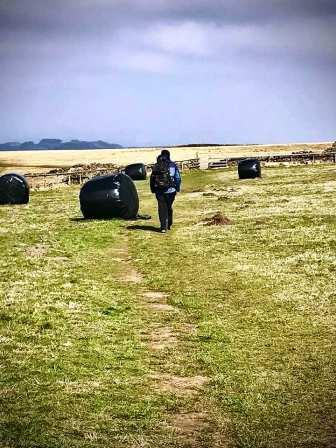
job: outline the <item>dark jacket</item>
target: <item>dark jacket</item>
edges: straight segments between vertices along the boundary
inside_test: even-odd
[[[181,176],[179,170],[177,166],[173,161],[169,161],[169,167],[170,175],[172,179],[173,183],[174,186],[166,188],[167,189],[163,190],[155,188],[154,183],[154,178],[153,173],[151,174],[150,181],[150,188],[152,193],[158,194],[162,194],[178,192],[180,191],[181,183]]]

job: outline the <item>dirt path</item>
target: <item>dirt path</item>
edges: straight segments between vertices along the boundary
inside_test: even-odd
[[[182,323],[176,326],[179,330],[173,329],[174,315],[181,315],[182,311],[169,303],[169,294],[161,291],[147,290],[146,285],[146,279],[136,268],[133,263],[129,248],[129,243],[126,239],[118,253],[118,260],[121,265],[122,280],[127,283],[137,285],[138,291],[137,295],[141,306],[145,308],[150,317],[151,325],[143,335],[143,339],[155,358],[162,357],[162,366],[169,355],[169,351],[177,349],[182,342],[183,335],[197,332],[197,326],[187,323]],[[191,448],[199,448],[205,446],[202,441],[204,433],[211,431],[210,419],[206,410],[201,410],[196,409],[181,410],[173,413],[169,412],[166,421],[161,422],[171,434],[174,440],[178,441],[179,446],[187,446]],[[154,390],[161,394],[172,394],[179,398],[187,397],[192,398],[196,405],[198,396],[202,393],[202,388],[209,384],[209,378],[201,375],[191,376],[179,376],[160,370],[155,367],[154,372],[148,376]],[[166,315],[172,319],[165,319]],[[154,365],[158,365],[157,361]]]

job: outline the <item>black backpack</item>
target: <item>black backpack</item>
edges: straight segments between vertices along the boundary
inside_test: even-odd
[[[170,171],[169,167],[170,163],[169,161],[165,159],[161,159],[154,165],[152,173],[153,179],[153,184],[154,188],[163,190],[174,186],[174,183],[172,177],[171,179]]]

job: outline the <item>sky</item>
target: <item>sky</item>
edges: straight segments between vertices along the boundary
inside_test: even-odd
[[[164,145],[191,143],[274,143],[328,141],[336,140],[336,0],[0,0],[0,141],[21,141],[51,138],[95,140],[102,139],[127,146]]]

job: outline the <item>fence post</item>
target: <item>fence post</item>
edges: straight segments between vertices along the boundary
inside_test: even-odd
[[[200,162],[200,168],[201,170],[205,170],[208,169],[209,165],[209,158],[208,154],[200,154],[199,160]]]

